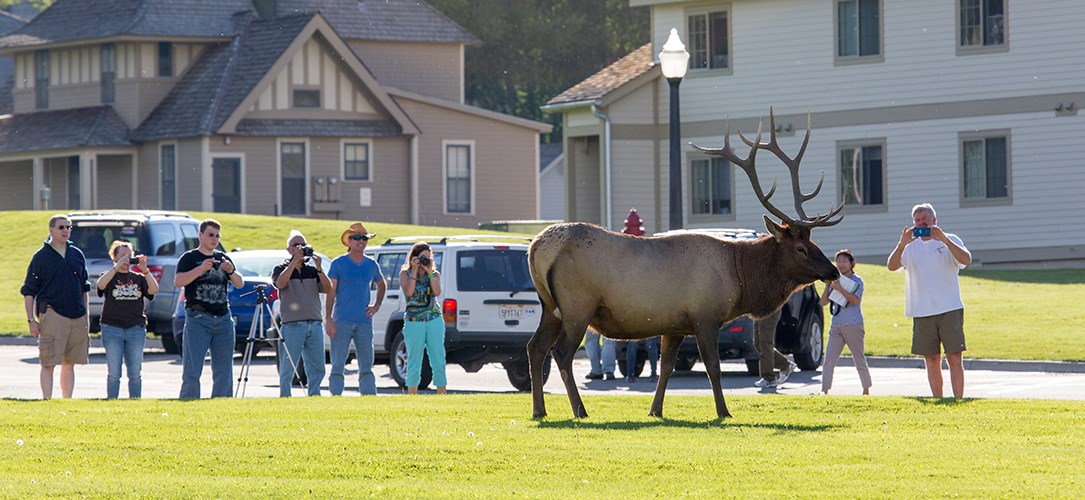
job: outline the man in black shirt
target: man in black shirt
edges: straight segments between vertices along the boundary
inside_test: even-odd
[[[74,390],[74,364],[87,364],[89,355],[89,318],[87,314],[90,285],[82,251],[70,243],[71,222],[65,215],[54,215],[49,222],[49,238],[34,255],[28,267],[21,293],[24,299],[30,334],[38,339],[41,369],[40,378],[43,399],[51,399],[55,365],[61,365],[61,389],[63,398],[71,398]]]
[[[300,231],[292,230],[288,236],[287,249],[292,257],[274,268],[272,275],[275,287],[279,290],[282,341],[280,345],[280,396],[288,398],[291,394],[292,380],[299,357],[303,359],[309,396],[319,396],[321,384],[325,375],[322,303],[319,295],[332,287],[323,271],[321,258],[307,245],[305,237]]]
[[[183,337],[182,361],[183,365],[182,384],[179,397],[183,399],[200,399],[200,381],[205,357],[210,349],[213,384],[211,397],[232,397],[232,357],[235,338],[235,329],[228,302],[228,282],[240,289],[244,284],[242,277],[236,270],[231,260],[225,253],[215,250],[219,247],[221,225],[213,219],[205,219],[199,226],[199,247],[183,254],[179,259],[175,276],[175,287],[184,287],[186,315]]]

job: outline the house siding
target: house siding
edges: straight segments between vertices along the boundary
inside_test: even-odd
[[[462,103],[464,94],[463,81],[463,44],[410,43],[406,42],[377,42],[352,40],[348,44],[382,85],[398,88],[441,99]]]
[[[145,210],[161,208],[161,179],[160,156],[160,142],[142,144],[138,149],[137,156],[138,160],[137,179],[136,208]]]
[[[131,209],[135,207],[133,197],[133,180],[132,155],[97,155],[97,180],[98,198],[97,208]]]
[[[177,141],[177,210],[186,210],[200,211],[208,209],[203,206],[203,192],[202,173],[204,169],[210,169],[210,159],[204,157],[203,148],[203,138],[192,138]],[[157,168],[157,161],[154,166]]]
[[[33,184],[33,160],[28,160],[18,161],[0,162],[0,210],[30,210],[34,208],[34,198],[35,194]]]
[[[383,118],[378,112],[372,94],[359,84],[348,67],[338,62],[339,56],[315,38],[307,41],[302,49],[295,53],[258,97],[250,108],[245,118],[268,118],[291,119],[304,118],[327,119],[372,119]],[[320,108],[297,108],[293,106],[292,97],[294,89],[320,90]]]

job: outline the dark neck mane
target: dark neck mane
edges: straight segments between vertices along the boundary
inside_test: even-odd
[[[794,291],[801,287],[800,283],[786,275],[780,266],[781,256],[781,249],[773,237],[767,236],[753,242],[735,245],[735,258],[736,270],[739,277],[741,294],[736,305],[736,313],[747,314],[756,319],[769,315],[781,307]]]

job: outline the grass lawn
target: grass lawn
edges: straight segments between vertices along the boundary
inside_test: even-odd
[[[1085,361],[1085,277],[1085,269],[1065,270],[992,271],[979,269],[962,272],[962,293],[966,306],[967,356],[975,358]],[[903,274],[889,272],[884,266],[859,264],[857,270],[867,284],[863,305],[867,329],[866,352],[872,355],[910,356],[911,321],[903,315]],[[300,228],[317,251],[334,257],[345,251],[338,238],[350,221],[339,221],[231,214],[194,213],[195,218],[216,217],[223,225],[223,246],[228,249],[283,248],[289,229]],[[0,298],[0,335],[26,334],[23,300],[18,293],[30,258],[47,234],[47,222],[52,212],[0,212],[0,222],[9,232],[0,243],[0,254],[13,256],[15,265],[0,268],[0,287],[11,291]],[[469,233],[510,234],[463,229],[372,223],[367,223],[367,229],[378,234],[377,243],[388,237],[410,235],[449,235]]]
[[[605,498],[688,497],[1079,497],[1084,496],[1085,406],[1082,402],[1014,400],[944,400],[890,397],[734,396],[727,398],[734,418],[721,423],[714,420],[711,397],[668,397],[664,421],[647,417],[650,397],[588,397],[592,418],[571,421],[565,395],[548,396],[549,419],[532,421],[529,395],[456,395],[447,397],[310,398],[243,400],[0,401],[0,495],[9,497],[80,496],[288,497],[304,496]]]

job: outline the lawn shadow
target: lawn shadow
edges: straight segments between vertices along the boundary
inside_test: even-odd
[[[634,431],[649,428],[678,428],[701,429],[716,427],[731,429],[739,428],[760,429],[769,429],[778,433],[821,432],[837,429],[843,426],[826,424],[810,425],[758,423],[738,423],[731,420],[710,419],[702,421],[663,418],[649,421],[617,421],[597,422],[581,419],[547,420],[535,421],[541,429],[593,429]]]
[[[951,397],[933,398],[935,397],[920,397],[916,396],[907,398],[929,406],[955,406],[968,404],[978,400],[975,398],[965,398],[959,399]]]
[[[995,270],[972,269],[961,271],[960,275],[977,279],[1003,282],[1037,284],[1085,284],[1085,269],[1050,269],[1028,270]]]

